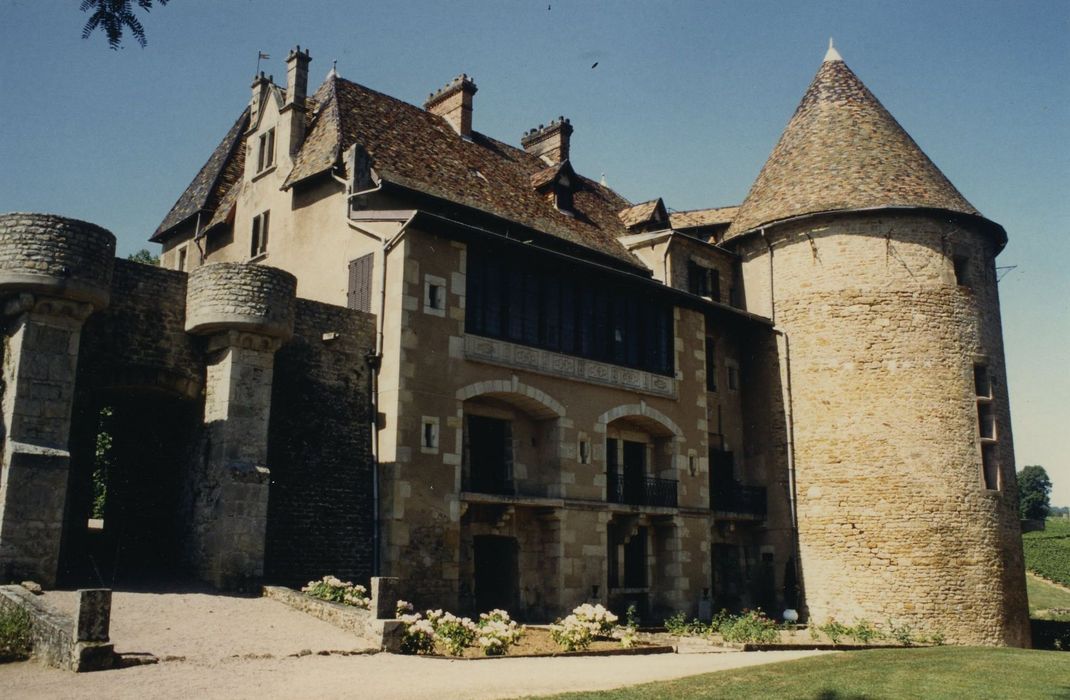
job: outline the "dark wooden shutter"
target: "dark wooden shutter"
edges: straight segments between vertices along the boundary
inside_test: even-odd
[[[370,253],[349,262],[349,269],[348,307],[359,311],[370,312],[371,308],[371,284],[374,254]]]

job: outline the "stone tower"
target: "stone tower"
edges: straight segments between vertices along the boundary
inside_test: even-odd
[[[780,334],[780,363],[792,451],[801,572],[810,619],[906,624],[922,634],[940,633],[953,643],[1028,646],[1029,632],[995,263],[1007,237],[1002,227],[980,216],[842,60],[831,44],[827,56],[725,236],[726,245],[741,254],[748,308],[772,317]]]

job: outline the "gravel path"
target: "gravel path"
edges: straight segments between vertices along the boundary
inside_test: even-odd
[[[448,699],[505,698],[579,690],[597,690],[811,656],[825,652],[742,652],[611,657],[536,658],[463,661],[382,654],[346,655],[368,650],[368,642],[271,600],[192,593],[114,593],[111,637],[118,653],[147,652],[161,658],[161,663],[87,674],[72,674],[29,662],[0,665],[0,698],[215,698],[268,700],[273,698]],[[47,593],[46,600],[55,607],[73,609],[73,594]]]

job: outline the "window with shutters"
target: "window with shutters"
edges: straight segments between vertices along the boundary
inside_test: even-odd
[[[349,286],[347,300],[348,308],[370,313],[371,307],[371,288],[374,254],[370,253],[349,262]]]
[[[720,275],[718,270],[704,266],[693,260],[688,260],[688,291],[693,294],[709,298],[715,301],[721,301],[720,280]]]
[[[254,258],[266,254],[268,245],[269,225],[269,211],[266,211],[253,218],[250,251],[250,258]]]

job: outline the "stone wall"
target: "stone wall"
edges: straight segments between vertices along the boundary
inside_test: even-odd
[[[213,263],[199,268],[190,275],[186,328],[191,332],[203,334],[222,329],[255,332],[270,336],[287,337],[292,329],[297,279],[290,274],[276,268],[238,263]]]
[[[366,580],[371,574],[374,547],[372,486],[372,464],[370,452],[370,371],[366,356],[374,346],[374,317],[366,313],[298,299],[294,338],[277,352],[268,453],[272,482],[268,514],[266,577],[271,580],[294,585],[331,573],[347,580]]]
[[[994,265],[995,245],[985,234],[964,225],[921,216],[893,215],[811,219],[765,231],[773,245],[770,291],[769,253],[762,241],[741,242],[749,301],[767,305],[786,337],[785,381],[790,381],[802,568],[811,619],[908,623],[922,632],[940,632],[956,643],[1027,645],[1028,634],[1021,546],[1016,507],[1016,488]],[[987,489],[983,478],[974,377],[974,364],[986,364],[992,377],[1000,476],[999,489]],[[956,283],[953,257],[968,256],[968,287]]]

